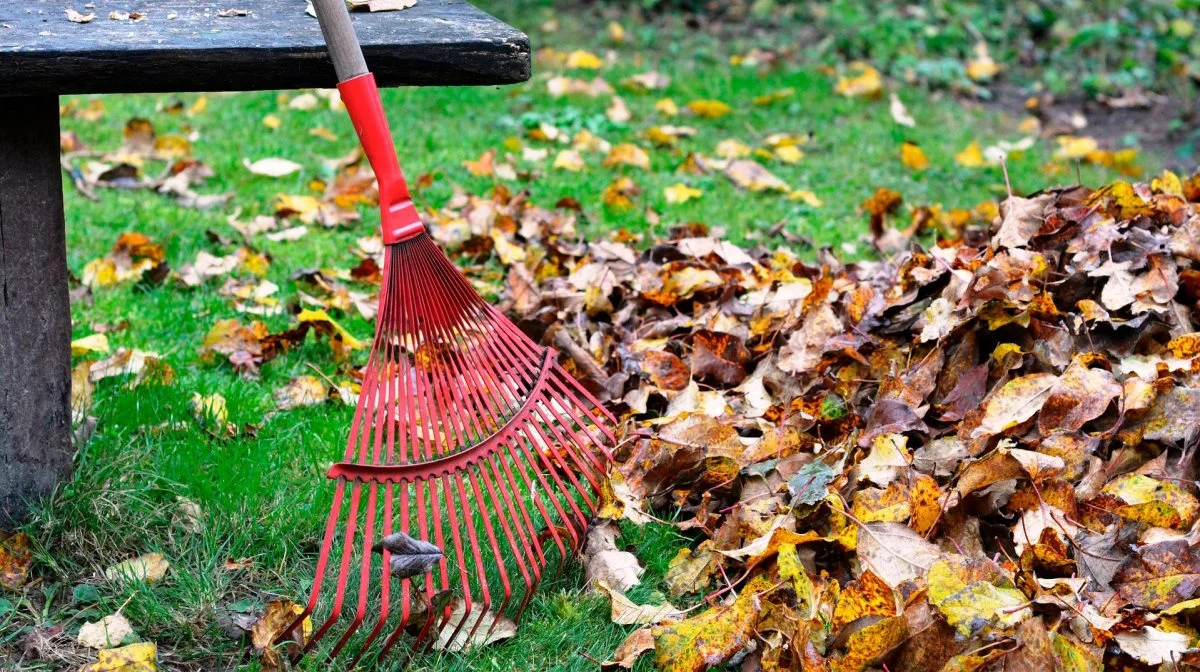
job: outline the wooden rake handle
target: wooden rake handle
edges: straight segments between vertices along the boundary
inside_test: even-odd
[[[350,19],[349,12],[344,0],[312,0],[312,4],[321,28],[339,82],[344,82],[367,73],[368,69]]]

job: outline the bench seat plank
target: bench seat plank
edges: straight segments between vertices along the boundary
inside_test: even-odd
[[[305,13],[305,0],[93,0],[0,0],[0,96],[24,96],[88,93],[260,90],[334,86],[336,81],[316,19]],[[381,85],[485,85],[524,82],[530,76],[530,43],[524,34],[462,0],[417,0],[415,6],[399,11],[353,13],[353,21],[369,65]],[[66,18],[65,7],[96,15],[90,23],[75,23]],[[111,11],[143,12],[145,18],[136,22],[109,19]],[[232,9],[249,9],[249,15],[222,17],[219,12]]]

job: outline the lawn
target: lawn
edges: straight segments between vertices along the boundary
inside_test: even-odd
[[[499,182],[548,208],[572,198],[578,203],[581,229],[594,238],[625,230],[648,242],[680,222],[703,222],[738,243],[798,246],[808,256],[824,245],[849,258],[873,255],[860,203],[881,186],[897,190],[908,204],[968,209],[1006,194],[1005,179],[998,166],[965,167],[954,157],[974,141],[983,146],[1022,139],[1021,117],[915,85],[888,81],[881,98],[835,95],[837,74],[799,51],[774,66],[746,65],[747,53],[790,47],[789,26],[729,40],[671,20],[624,24],[625,40],[616,44],[607,33],[608,17],[533,4],[499,8],[504,17],[531,33],[537,53],[532,81],[509,88],[389,89],[383,97],[408,175],[432,175],[418,197],[423,208],[442,209],[457,191],[487,196]],[[326,341],[312,339],[263,366],[258,380],[238,374],[224,359],[203,357],[199,346],[217,319],[248,320],[218,290],[220,278],[195,288],[132,282],[97,288],[72,303],[74,339],[107,329],[110,345],[157,352],[175,373],[169,384],[124,385],[119,378],[99,382],[90,408],[96,431],[75,456],[75,478],[41,507],[27,529],[35,541],[37,584],[0,602],[0,660],[16,661],[27,633],[53,624],[72,629],[121,608],[144,640],[157,642],[166,667],[185,669],[258,669],[243,643],[223,636],[220,615],[253,609],[277,597],[304,601],[333,488],[323,473],[342,450],[353,409],[336,401],[278,412],[272,394],[297,376],[317,371],[332,379],[346,379],[347,364],[336,361]],[[163,247],[170,267],[178,269],[201,253],[232,254],[237,235],[226,219],[273,215],[278,194],[317,194],[311,182],[335,177],[321,160],[346,154],[357,143],[345,113],[320,102],[314,110],[289,106],[297,92],[107,96],[63,100],[81,110],[97,99],[104,113],[94,120],[68,113],[62,124],[91,148],[119,147],[127,119],[148,118],[159,134],[190,136],[193,154],[215,173],[200,191],[235,194],[225,206],[200,211],[146,190],[100,189],[94,202],[66,184],[68,264],[76,279],[125,232],[140,232]],[[591,670],[608,658],[629,629],[609,623],[607,601],[587,596],[581,570],[574,565],[537,596],[516,639],[467,654],[419,657],[414,670]],[[278,285],[284,305],[299,305],[301,269],[350,269],[359,262],[357,239],[372,235],[379,218],[364,205],[362,222],[332,230],[313,224],[299,241],[254,239],[255,250],[271,260],[264,277]],[[778,132],[801,136],[803,157],[791,164],[768,152],[754,155],[793,191],[811,191],[820,206],[776,192],[748,193],[717,172],[700,176],[679,171],[690,151],[714,157],[718,144],[732,139],[759,150]],[[556,155],[572,146],[531,139],[529,130],[545,123],[572,136],[584,129],[611,143],[633,142],[649,151],[650,169],[602,166],[604,151],[582,151],[582,170],[553,168]],[[622,540],[646,564],[647,576],[631,596],[648,599],[660,586],[668,561],[691,540],[667,525],[626,526]],[[1075,165],[1047,174],[1056,144],[1041,138],[1007,163],[1013,190],[1025,192],[1077,180]],[[146,552],[161,552],[173,565],[167,581],[151,586],[104,582],[103,567]],[[612,95],[550,95],[548,82],[563,75],[585,81],[603,77],[630,108],[628,122],[606,116]],[[233,438],[195,419],[195,395],[224,395]],[[693,100],[721,100],[731,111],[718,118],[662,115],[655,105],[667,97],[683,108]],[[632,209],[605,206],[603,190],[621,175],[631,177],[642,190]],[[281,179],[254,175],[242,163],[268,157],[286,157],[305,168]],[[491,150],[517,173],[517,180],[474,174],[464,165]],[[667,148],[652,145],[646,131],[668,124],[695,126],[696,133]],[[646,94],[626,90],[621,81],[652,69],[670,77],[669,86]],[[353,335],[366,340],[374,326],[354,310],[334,315]],[[562,62],[575,49],[586,49],[604,61],[599,70],[568,68]],[[905,140],[920,146],[931,165],[916,171],[900,160]],[[1086,163],[1077,174],[1085,183],[1102,184],[1119,173]],[[683,203],[668,203],[665,189],[683,182],[703,195]],[[896,93],[916,124],[900,126],[889,111],[888,91]],[[197,504],[204,530],[190,530],[179,497]],[[262,318],[273,334],[296,324],[286,312]],[[54,669],[53,661],[12,662],[17,669]],[[1138,163],[1156,173],[1160,158],[1142,154]],[[252,559],[248,569],[227,570],[228,559]],[[549,150],[545,159],[523,159],[524,149]],[[303,669],[329,669],[313,656]],[[780,222],[788,238],[768,234]],[[1101,143],[1118,150],[1125,139]]]

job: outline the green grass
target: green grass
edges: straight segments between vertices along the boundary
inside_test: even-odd
[[[159,351],[177,374],[172,385],[128,388],[115,379],[100,382],[93,405],[98,431],[75,458],[75,479],[42,506],[27,531],[38,541],[37,572],[44,579],[22,596],[9,596],[17,610],[0,617],[0,645],[11,655],[28,629],[62,623],[70,630],[122,607],[141,637],[156,642],[174,664],[256,667],[242,643],[224,639],[215,618],[227,605],[260,605],[275,597],[305,600],[332,488],[323,473],[343,448],[352,410],[334,403],[275,414],[271,393],[312,365],[332,377],[339,368],[326,343],[311,341],[263,366],[261,380],[241,378],[225,362],[201,360],[199,344],[215,320],[241,316],[215,291],[219,281],[199,289],[125,285],[97,290],[92,303],[73,304],[74,338],[128,320],[129,328],[109,334],[112,345]],[[616,49],[616,64],[598,73],[613,83],[654,66],[674,80],[667,90],[644,96],[619,91],[635,115],[627,126],[614,125],[603,116],[608,97],[552,99],[545,83],[558,69],[536,66],[534,81],[517,87],[390,90],[384,98],[408,174],[437,173],[435,184],[419,196],[425,206],[442,207],[457,185],[471,194],[489,194],[494,180],[470,175],[461,164],[501,145],[509,136],[523,136],[522,120],[588,127],[611,142],[636,141],[646,127],[661,123],[694,124],[699,132],[672,150],[652,150],[652,171],[601,168],[602,154],[587,154],[588,169],[577,174],[516,162],[535,176],[508,186],[529,189],[535,202],[548,207],[567,196],[583,204],[581,225],[593,237],[621,228],[656,236],[677,222],[698,221],[720,228],[735,240],[768,242],[763,231],[776,223],[840,254],[868,254],[859,203],[880,185],[896,189],[911,203],[969,207],[1005,193],[999,169],[962,169],[951,158],[971,141],[1016,140],[1015,122],[910,88],[899,90],[918,126],[909,130],[892,123],[886,102],[834,97],[831,78],[810,65],[786,65],[766,73],[729,65],[728,54],[747,49],[757,38],[725,44],[670,24],[659,28],[629,26],[631,42]],[[308,181],[323,175],[319,159],[342,155],[356,143],[343,111],[290,111],[275,92],[208,96],[208,110],[192,117],[162,112],[174,101],[195,102],[197,94],[102,97],[106,113],[98,122],[63,119],[92,148],[116,148],[127,118],[151,118],[160,133],[195,133],[194,153],[216,171],[204,193],[235,192],[230,207],[196,212],[154,193],[105,190],[91,203],[67,186],[69,266],[78,277],[87,261],[106,254],[120,232],[139,231],[164,245],[172,268],[194,260],[198,252],[231,253],[204,233],[232,234],[225,220],[238,207],[242,220],[271,212],[276,193],[309,194]],[[590,670],[607,657],[630,629],[609,624],[607,601],[584,595],[582,572],[574,565],[536,597],[518,638],[465,655],[420,658],[417,670]],[[742,193],[720,175],[697,177],[674,172],[691,150],[711,155],[717,142],[734,137],[754,147],[774,132],[813,133],[803,161],[793,166],[767,162],[769,168],[794,188],[813,190],[826,204],[816,209],[775,195]],[[281,286],[286,303],[299,300],[292,273],[304,267],[350,268],[356,238],[373,233],[378,215],[365,210],[362,224],[345,230],[312,229],[300,242],[261,243],[273,260],[267,277]],[[651,599],[675,550],[689,542],[668,526],[626,527],[623,539],[648,568],[634,599]],[[105,566],[153,550],[173,562],[168,580],[153,586],[122,586],[98,580]],[[531,10],[520,22],[534,33],[537,46],[605,48],[595,40],[602,22],[566,18],[558,34],[536,32],[545,14]],[[244,430],[232,439],[212,438],[194,421],[189,401],[195,392],[226,396],[230,421]],[[735,111],[719,120],[658,119],[652,107],[659,97],[721,99]],[[1049,149],[1041,144],[1009,164],[1014,187],[1025,192],[1044,186]],[[632,212],[613,212],[602,206],[601,191],[620,173],[634,178],[645,191]],[[240,162],[278,155],[304,164],[304,172],[277,180],[251,175]],[[917,175],[900,165],[899,146],[904,139],[920,143],[934,166]],[[205,513],[206,530],[198,535],[181,527],[176,496],[194,500]],[[662,189],[681,180],[704,190],[703,198],[681,205],[666,204]],[[769,107],[754,106],[754,97],[790,86],[795,95]],[[373,326],[356,315],[337,316],[355,335],[366,338]],[[252,571],[226,572],[226,558],[254,558]],[[273,332],[293,324],[285,314],[264,319]],[[315,125],[334,130],[335,143],[308,134]],[[261,124],[265,114],[277,114],[283,124],[273,132]],[[1084,180],[1096,184],[1110,175],[1086,167]],[[657,226],[647,223],[646,207],[662,216]],[[304,669],[326,669],[311,658]]]

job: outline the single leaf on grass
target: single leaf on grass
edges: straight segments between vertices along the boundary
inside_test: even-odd
[[[267,605],[263,613],[251,628],[250,633],[252,646],[255,652],[260,654],[264,668],[270,670],[280,669],[284,662],[282,654],[274,647],[274,643],[304,610],[301,606],[288,600],[274,600]],[[292,633],[292,638],[301,645],[307,642],[312,630],[311,618],[306,618],[298,629]]]
[[[592,586],[598,581],[603,581],[621,592],[640,584],[640,577],[644,570],[636,557],[631,553],[619,550],[615,544],[620,531],[613,523],[609,522],[604,524],[592,526],[588,531],[585,545],[582,555],[587,583]]]
[[[750,580],[741,590],[732,606],[713,607],[690,619],[653,628],[656,667],[665,672],[702,672],[712,667],[720,667],[751,641],[760,611],[760,593],[770,590],[772,583],[767,575],[759,575]]]
[[[440,628],[432,649],[439,651],[460,652],[513,637],[516,633],[516,625],[512,620],[488,610],[480,602],[475,602],[468,608],[465,601],[456,597],[450,605],[450,617],[446,622],[447,626]]]
[[[583,50],[577,50],[570,53],[567,58],[565,65],[567,68],[596,70],[602,67],[604,63],[601,58],[590,52]]]
[[[789,192],[790,188],[785,182],[770,172],[763,166],[757,162],[750,159],[731,160],[723,172],[729,180],[739,187],[752,192],[772,191]]]
[[[82,356],[96,353],[103,354],[107,354],[110,350],[107,336],[102,333],[91,334],[91,335],[76,339],[71,342],[71,354],[74,356]]]
[[[985,159],[980,145],[978,141],[972,141],[968,146],[961,151],[955,154],[955,161],[963,167],[974,168],[985,165]]]
[[[139,581],[147,583],[156,583],[162,580],[171,566],[162,553],[149,553],[130,560],[123,561],[107,568],[104,573],[105,579],[109,581]]]
[[[664,189],[664,195],[668,204],[680,204],[699,197],[703,195],[703,191],[688,186],[682,183],[678,183]]]
[[[253,174],[258,175],[272,177],[281,177],[289,175],[304,169],[302,165],[292,161],[283,158],[271,157],[250,162],[248,158],[243,158],[243,166]]]
[[[613,147],[603,161],[603,167],[611,167],[619,165],[628,165],[649,170],[651,165],[648,153],[643,149],[632,143],[620,143]]]
[[[724,116],[731,111],[730,107],[724,103],[718,100],[706,99],[695,99],[686,104],[686,109],[696,115],[703,118],[714,119]]]
[[[620,591],[610,587],[604,580],[598,580],[595,584],[598,590],[608,595],[611,602],[611,611],[610,618],[611,622],[620,625],[652,625],[667,621],[679,620],[686,612],[681,611],[668,602],[655,605],[650,604],[642,605],[636,603],[631,600]]]
[[[9,533],[0,532],[0,586],[16,591],[21,589],[28,579],[29,572],[32,565],[33,557],[29,538],[25,532]]]
[[[586,166],[584,160],[579,152],[574,150],[562,150],[556,156],[552,166],[554,169],[572,172],[579,172],[585,169]]]
[[[297,322],[311,324],[320,329],[326,328],[330,329],[346,347],[357,350],[366,348],[369,344],[359,340],[352,335],[343,327],[331,318],[325,310],[314,310],[306,309],[297,314]]]
[[[434,544],[414,538],[403,532],[396,532],[385,537],[373,546],[375,553],[387,550],[390,554],[391,575],[403,579],[423,574],[430,570],[434,564],[444,556],[443,550]]]
[[[835,92],[846,97],[865,97],[874,98],[880,96],[882,89],[882,77],[877,69],[864,62],[854,62],[849,65],[848,74],[840,77],[835,86]]]
[[[94,649],[103,649],[118,646],[127,638],[133,635],[133,629],[126,617],[119,612],[104,617],[96,622],[88,622],[81,626],[76,640],[82,645]]]
[[[124,647],[100,650],[97,654],[97,662],[81,667],[79,672],[156,672],[157,668],[156,660],[157,654],[156,644],[149,642],[143,642],[128,645]]]
[[[629,634],[621,643],[613,654],[612,659],[601,664],[601,670],[610,670],[619,668],[632,669],[638,658],[643,654],[654,649],[655,645],[651,627],[642,627]]]
[[[893,93],[890,96],[890,104],[889,111],[894,121],[898,124],[908,127],[915,127],[915,121],[909,113],[897,94]]]
[[[922,578],[942,555],[942,551],[936,546],[926,541],[909,527],[898,523],[886,522],[871,522],[860,527],[857,534],[857,549],[860,562],[894,588],[907,580]]]
[[[1119,596],[1139,607],[1156,610],[1167,608],[1195,597],[1200,590],[1200,554],[1187,539],[1176,539],[1152,544],[1139,548],[1137,554],[1126,559],[1112,578],[1112,584]]]
[[[273,395],[277,408],[284,410],[288,410],[305,406],[317,405],[323,403],[329,396],[328,386],[318,377],[311,375],[302,375],[289,382],[286,386],[275,391]]]
[[[902,163],[911,170],[918,171],[923,171],[930,167],[931,163],[925,153],[917,144],[910,141],[906,141],[901,144],[900,156]]]

